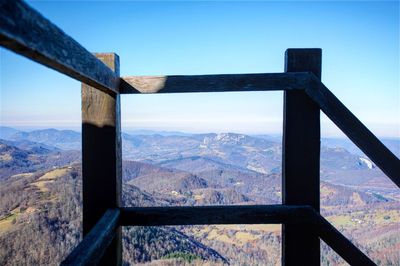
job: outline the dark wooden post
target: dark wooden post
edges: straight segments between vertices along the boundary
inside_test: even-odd
[[[121,201],[121,175],[122,171],[121,160],[120,99],[120,95],[113,93],[109,94],[82,83],[82,155],[83,197],[83,234],[84,236],[89,232],[102,216],[108,208],[113,208],[120,207]],[[121,228],[119,228],[113,241],[104,255],[101,264],[106,265],[121,265],[122,248],[121,247]],[[113,53],[95,54],[99,59],[114,71],[119,77],[119,56]]]
[[[318,106],[302,91],[293,91],[284,91],[284,109],[282,175],[282,188],[283,204],[292,205],[309,205],[319,212],[320,204],[320,180],[319,176],[320,154],[320,111]],[[287,266],[296,265],[320,265],[320,241],[315,230],[312,226],[292,225],[283,225],[282,238],[282,264]],[[321,49],[287,49],[285,56],[285,72],[311,72],[321,79]]]

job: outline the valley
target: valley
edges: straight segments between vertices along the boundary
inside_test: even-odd
[[[272,138],[229,133],[211,134],[183,134],[163,135],[157,134],[135,135],[123,134],[123,201],[125,206],[165,206],[276,204],[281,204],[281,143]],[[60,262],[81,239],[81,187],[80,134],[73,131],[46,130],[39,132],[22,132],[15,130],[2,130],[0,145],[0,265],[27,264],[46,265]],[[364,155],[349,151],[335,142],[325,146],[324,141],[321,150],[321,213],[343,233],[380,265],[400,265],[400,196],[399,189],[377,168]],[[124,265],[280,265],[281,247],[281,225],[209,225],[202,226],[146,227],[126,227],[123,231],[123,247]],[[323,265],[345,265],[341,258],[322,243],[321,261]]]

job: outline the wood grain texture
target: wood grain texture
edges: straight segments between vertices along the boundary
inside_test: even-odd
[[[400,160],[387,148],[382,143],[367,127],[363,125],[361,121],[342,103],[340,101],[324,84],[320,82],[318,78],[314,76],[311,81],[311,86],[307,88],[305,92],[319,105],[321,109],[352,141],[356,145],[394,182],[400,188]]]
[[[112,93],[118,92],[119,88],[119,77],[98,59],[60,29],[24,2],[19,0],[0,0],[0,45],[44,65],[106,92]]]
[[[294,90],[305,89],[309,81],[308,73],[271,73],[269,74],[233,74],[211,75],[173,76],[134,76],[122,77],[120,90],[122,94],[131,93],[189,93],[212,92],[227,92],[252,91]]]
[[[119,221],[120,209],[108,209],[102,217],[89,233],[85,237],[60,265],[64,266],[71,265],[77,266],[90,265],[97,265],[100,261],[104,254],[107,248],[110,244],[115,236],[115,231],[119,225]]]
[[[294,205],[309,205],[319,212],[320,202],[320,183],[319,174],[320,152],[320,111],[318,105],[314,102],[302,91],[284,91],[284,112],[282,166],[282,194],[283,204]],[[320,241],[313,227],[311,226],[304,226],[284,224],[282,232],[282,243],[283,265],[320,265]],[[287,49],[285,56],[285,71],[289,72],[296,71],[309,71],[321,76],[321,49]]]
[[[122,226],[151,226],[174,225],[196,225],[219,224],[279,224],[283,223],[292,224],[304,224],[309,222],[311,208],[307,206],[264,205],[256,205],[244,206],[241,205],[237,206],[207,206],[185,207],[127,207],[121,208],[121,215],[120,222]]]
[[[83,212],[83,235],[87,235],[107,209],[120,207],[121,201],[122,164],[121,137],[120,94],[110,94],[96,89],[86,84],[82,84],[82,168]],[[117,228],[116,236],[110,246],[107,250],[103,260],[101,261],[102,265],[120,265],[122,262],[121,228]],[[119,75],[119,59],[117,55],[113,53],[107,54],[96,54],[100,60],[101,60],[114,71],[117,76]]]

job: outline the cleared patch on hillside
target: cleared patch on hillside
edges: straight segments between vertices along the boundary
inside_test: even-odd
[[[69,169],[67,168],[59,168],[61,169],[56,169],[48,172],[42,176],[34,182],[32,183],[42,192],[47,192],[50,190],[45,186],[48,184],[53,182],[58,178],[68,173]]]

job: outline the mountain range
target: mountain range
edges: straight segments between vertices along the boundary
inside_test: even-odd
[[[0,126],[0,139],[9,140],[19,140],[23,139],[35,142],[45,142],[55,147],[61,146],[59,147],[64,150],[71,149],[81,149],[81,133],[76,131],[69,130],[46,129],[27,131],[22,131],[10,127]],[[324,137],[320,139],[322,145],[330,148],[341,147],[354,154],[362,156],[364,155],[360,149],[348,139],[344,138],[328,138]],[[130,136],[150,136],[155,135],[167,137],[170,136],[192,136],[196,134],[173,131],[163,131],[141,130],[126,130],[122,137],[130,138]],[[394,138],[384,137],[380,139],[386,147],[394,153],[398,157],[400,157],[400,138]],[[274,134],[276,135],[251,135],[252,137],[264,139],[273,142],[281,142],[283,136]],[[197,134],[201,136],[205,134]]]
[[[281,160],[282,150],[279,138],[264,136],[251,136],[233,133],[185,134],[123,134],[123,200],[125,206],[217,205],[242,204],[281,204]],[[49,264],[61,260],[80,239],[81,191],[80,132],[53,129],[27,132],[1,128],[0,153],[0,256],[6,266],[11,258],[19,257],[21,264]],[[395,248],[388,248],[387,243],[400,244],[400,233],[398,229],[398,219],[400,215],[400,198],[398,190],[366,156],[348,151],[344,146],[327,145],[323,143],[321,150],[321,212],[361,247],[367,247],[366,252],[383,263],[397,260]],[[195,265],[208,263],[212,265],[256,265],[262,262],[272,265],[279,263],[280,227],[187,226],[183,227],[124,227],[124,260],[127,265],[140,263],[158,265]],[[43,251],[53,254],[50,261],[40,261],[41,254],[29,254],[29,245],[39,242]],[[324,246],[323,261],[331,265],[340,265],[341,259]]]
[[[280,138],[276,136],[269,137],[265,135],[255,137],[246,135],[233,133],[187,134],[176,132],[178,135],[164,133],[150,135],[151,131],[144,135],[131,135],[126,133],[122,134],[124,160],[130,160],[146,162],[153,164],[165,163],[176,160],[187,163],[189,158],[201,157],[202,160],[208,159],[216,163],[227,164],[244,169],[266,174],[281,173],[281,145]],[[388,179],[384,178],[382,172],[364,155],[351,152],[346,149],[348,141],[344,139],[322,139],[321,152],[321,178],[332,183],[343,184],[351,186],[364,186],[366,190],[376,185],[383,188],[393,188],[393,184]],[[81,137],[79,132],[68,130],[45,129],[28,132],[23,132],[10,128],[0,127],[0,135],[4,140],[13,141],[14,146],[19,147],[23,145],[35,145],[42,148],[51,149],[57,148],[64,151],[69,150],[81,150]],[[394,152],[398,155],[400,148],[400,139],[384,139],[383,141],[389,141]],[[194,166],[191,161],[191,171]],[[203,168],[202,161],[199,165]],[[26,144],[32,142],[36,144]]]

